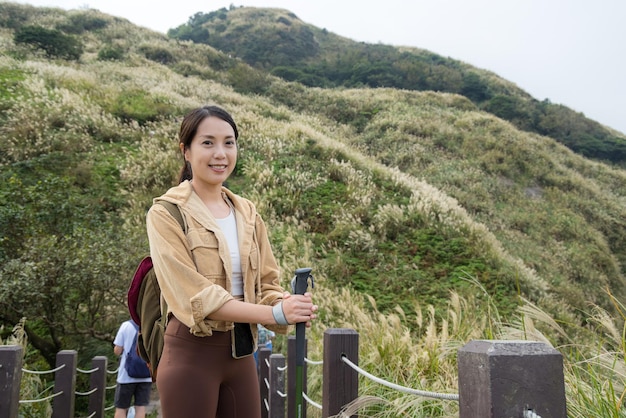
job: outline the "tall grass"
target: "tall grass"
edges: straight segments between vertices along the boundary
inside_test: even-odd
[[[23,372],[20,387],[20,400],[36,400],[48,397],[51,393],[49,388],[45,384],[38,374]],[[22,368],[28,370],[33,366],[23,362],[31,348],[28,343],[24,328],[26,321],[24,318],[21,322],[15,325],[8,337],[4,339],[0,338],[0,345],[22,346]],[[51,403],[48,401],[30,402],[21,404],[19,408],[19,417],[30,418],[50,417],[52,413]],[[0,327],[0,335],[5,334],[3,327]]]
[[[622,319],[619,324],[602,308],[594,307],[593,321],[604,337],[594,343],[578,341],[566,333],[551,316],[528,301],[524,301],[516,315],[508,323],[503,322],[492,302],[461,297],[453,292],[450,297],[445,317],[436,317],[432,306],[414,308],[417,314],[414,320],[409,320],[401,308],[385,315],[377,310],[373,299],[356,295],[345,289],[334,291],[320,290],[317,295],[323,300],[322,326],[312,328],[308,336],[309,351],[308,358],[316,360],[322,358],[321,343],[325,326],[356,329],[359,334],[359,367],[378,377],[393,383],[414,389],[442,394],[458,393],[457,350],[473,339],[521,340],[538,341],[556,348],[563,356],[566,397],[568,416],[572,418],[605,417],[625,417],[626,413],[622,407],[626,386],[626,367],[624,360],[626,343]],[[359,398],[345,409],[343,417],[356,413],[369,417],[458,417],[458,403],[454,401],[403,393],[359,375]],[[308,367],[308,396],[315,400],[321,397],[321,366],[313,365]],[[317,409],[309,406],[307,414],[313,417],[322,416]],[[567,340],[566,344],[556,345],[552,342],[558,339]]]

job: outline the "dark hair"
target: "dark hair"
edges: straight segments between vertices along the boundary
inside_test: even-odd
[[[238,130],[235,121],[229,113],[223,109],[217,106],[204,106],[192,110],[186,114],[181,124],[179,134],[179,143],[184,144],[184,149],[189,148],[193,139],[196,135],[199,124],[208,117],[212,116],[217,117],[230,124],[234,131],[235,139],[238,139]],[[184,164],[181,170],[179,178],[179,182],[192,179],[193,175],[189,163],[184,160]]]

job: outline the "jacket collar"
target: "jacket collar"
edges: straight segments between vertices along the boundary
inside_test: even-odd
[[[199,197],[195,192],[190,181],[184,181],[177,186],[170,188],[165,194],[160,197],[155,199],[155,202],[159,200],[166,200],[178,205],[181,210],[186,216],[190,217],[207,229],[213,231],[218,229],[215,219]],[[235,211],[238,223],[242,221],[249,224],[255,222],[254,214],[256,213],[252,203],[240,197],[223,186],[222,191],[223,196],[231,203]]]

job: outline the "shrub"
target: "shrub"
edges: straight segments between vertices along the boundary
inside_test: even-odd
[[[172,107],[164,100],[158,97],[155,97],[144,91],[136,89],[134,90],[128,90],[123,92],[112,101],[111,113],[125,121],[137,121],[141,126],[148,122],[158,120],[159,118],[173,113]]]
[[[121,47],[117,46],[105,45],[98,53],[98,60],[105,61],[113,61],[122,60],[124,57],[124,51]]]
[[[138,50],[148,59],[155,62],[166,65],[176,62],[176,60],[172,53],[166,48],[159,47],[146,45],[142,45]]]
[[[83,48],[82,44],[77,38],[64,34],[57,30],[44,28],[40,26],[23,26],[15,32],[14,39],[16,43],[28,44],[40,49],[44,50],[49,57],[54,57],[71,60],[78,60],[82,54]]]
[[[239,63],[232,68],[228,70],[228,80],[235,90],[242,93],[263,94],[266,90],[268,83],[268,76],[262,72],[254,69],[243,63]]]
[[[88,13],[73,14],[69,18],[69,22],[57,25],[57,28],[63,32],[75,34],[80,34],[86,31],[91,31],[101,29],[107,26],[108,24],[107,20],[101,17],[95,16]]]

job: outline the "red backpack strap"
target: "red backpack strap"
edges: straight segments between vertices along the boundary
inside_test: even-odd
[[[132,319],[137,325],[141,326],[141,322],[140,317],[136,309],[139,297],[142,282],[146,274],[153,266],[153,264],[150,256],[145,256],[139,264],[133,276],[130,287],[127,294],[127,302],[129,307],[135,307],[128,310]]]

